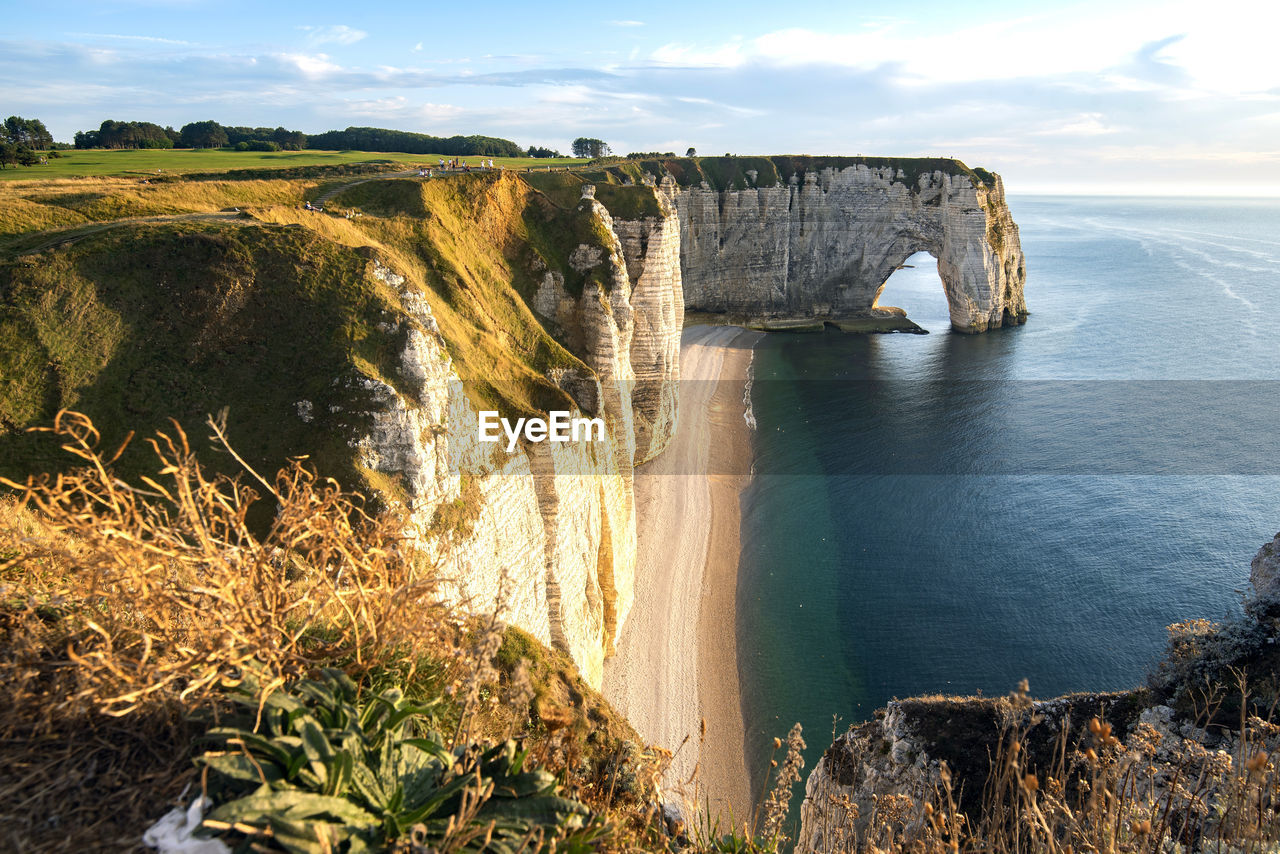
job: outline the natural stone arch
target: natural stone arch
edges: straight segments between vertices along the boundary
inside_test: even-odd
[[[839,320],[869,316],[889,275],[916,250],[936,256],[953,327],[968,333],[1024,322],[1026,312],[1023,288],[1026,270],[1016,227],[1006,207],[1001,179],[991,174],[989,183],[978,182],[965,173],[922,173],[910,187],[899,169],[858,167],[824,168],[775,187],[718,191],[703,187],[687,189],[675,196],[681,224],[681,259],[685,306],[690,310],[719,314],[728,322]]]
[[[938,296],[950,307],[953,301],[951,296],[947,294],[946,285],[941,282],[941,276],[937,274],[937,250],[921,247],[907,250],[907,254],[894,264],[874,293],[870,310],[884,312],[905,310],[896,304],[901,298],[900,294],[894,292],[893,282],[903,274],[899,273],[915,258],[926,256],[933,262]],[[917,262],[909,266],[920,267],[921,263]],[[920,318],[912,318],[918,322]]]

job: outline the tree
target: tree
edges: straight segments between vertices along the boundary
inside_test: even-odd
[[[169,130],[150,122],[120,121],[107,119],[103,121],[98,130],[77,132],[74,138],[76,148],[139,149],[165,149],[174,147],[174,139]]]
[[[0,139],[16,146],[36,150],[48,149],[53,143],[52,137],[41,120],[35,119],[27,119],[17,116],[11,116],[4,120],[2,131],[0,129]]]
[[[226,131],[217,121],[207,120],[209,121],[194,122],[183,126],[180,131],[180,139],[182,147],[197,148],[218,148],[228,144],[228,136]]]
[[[692,145],[687,149],[685,157],[692,158],[697,156],[696,150]]]
[[[28,147],[3,140],[0,144],[0,168],[11,166],[33,166],[43,162],[42,155]]]
[[[600,139],[580,137],[573,141],[572,152],[574,157],[600,158],[610,154],[611,150],[607,143]]]

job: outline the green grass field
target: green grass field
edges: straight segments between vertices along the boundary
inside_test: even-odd
[[[203,172],[259,168],[276,169],[303,166],[345,164],[375,161],[388,161],[407,164],[434,164],[443,156],[387,152],[343,151],[322,151],[240,152],[217,149],[179,150],[74,150],[61,152],[62,157],[48,160],[48,165],[0,169],[0,180],[30,180],[90,176],[123,176],[131,174],[154,173],[158,170],[168,173]],[[517,170],[584,164],[587,160],[570,158],[495,158],[495,164]],[[478,163],[481,157],[462,157],[463,162]]]

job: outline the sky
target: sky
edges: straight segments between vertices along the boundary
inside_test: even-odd
[[[601,137],[617,152],[697,150],[700,154],[858,154],[953,157],[1002,173],[1009,192],[1154,193],[1280,195],[1280,4],[1255,0],[1054,3],[807,0],[718,2],[568,3],[535,1],[478,3],[197,0],[63,0],[56,4],[15,3],[5,10],[0,39],[0,113],[42,119],[59,141],[111,118],[175,126],[210,118],[229,125],[281,126],[313,133],[353,125],[389,127],[438,135],[481,133],[567,152],[575,136]]]

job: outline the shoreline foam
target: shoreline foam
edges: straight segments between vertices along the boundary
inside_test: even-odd
[[[738,496],[751,476],[751,433],[742,408],[753,344],[761,335],[733,327],[690,327],[682,337],[679,424],[668,450],[635,471],[638,541],[635,602],[619,640],[615,656],[605,663],[605,697],[628,718],[647,742],[675,753],[663,787],[676,798],[679,788],[692,807],[709,797],[713,814],[720,812],[723,828],[731,813],[739,824],[750,811],[736,641],[736,594],[741,510]],[[705,742],[699,735],[705,719]]]

